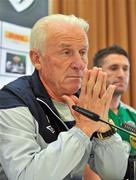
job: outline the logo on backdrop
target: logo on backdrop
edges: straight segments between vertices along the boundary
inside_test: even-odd
[[[14,8],[17,12],[21,12],[25,10],[30,7],[35,0],[9,0],[9,1]]]

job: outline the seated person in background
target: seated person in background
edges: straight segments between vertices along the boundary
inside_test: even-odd
[[[88,44],[87,31],[89,27],[87,22],[74,16],[60,15],[58,14],[45,17],[39,20],[32,29],[30,41],[30,57],[32,62],[35,67],[35,72],[30,76],[24,76],[5,86],[0,92],[0,161],[6,174],[10,180],[81,180],[84,173],[85,167],[88,163],[93,170],[104,180],[121,180],[125,175],[129,154],[122,141],[121,137],[108,125],[99,121],[97,122],[87,118],[72,110],[72,105],[78,105],[100,115],[101,118],[108,122],[108,110],[115,87],[113,84],[106,88],[106,74],[99,68],[94,68],[91,70],[87,70],[88,58]],[[95,131],[102,136],[102,141],[99,136],[90,139]],[[81,92],[78,99],[75,95],[81,87]]]
[[[110,106],[109,115],[109,119],[112,119],[117,126],[122,126],[123,122],[127,122],[132,126],[136,126],[136,110],[120,101],[123,94],[127,89],[129,80],[130,70],[130,66],[128,53],[122,48],[117,45],[112,45],[112,46],[99,50],[95,55],[93,59],[93,66],[100,67],[101,67],[103,71],[107,73],[107,87],[111,84],[116,86],[111,102]],[[131,150],[129,151],[133,154],[136,150],[136,145],[134,148],[133,143],[133,138],[131,142],[131,137],[126,133],[122,131],[118,130],[118,132],[121,136],[122,138],[128,145]]]

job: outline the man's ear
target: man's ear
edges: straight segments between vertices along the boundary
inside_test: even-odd
[[[37,50],[31,49],[29,53],[30,58],[32,63],[37,70],[40,70],[41,68],[40,54],[39,53]]]

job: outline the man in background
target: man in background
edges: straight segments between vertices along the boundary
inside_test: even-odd
[[[109,119],[112,119],[117,126],[122,126],[122,124],[126,122],[132,126],[136,126],[136,111],[131,107],[121,102],[121,98],[123,94],[127,89],[129,80],[130,72],[130,65],[128,53],[122,48],[117,45],[112,45],[112,46],[99,50],[95,55],[93,59],[93,66],[100,67],[101,67],[103,71],[107,73],[107,87],[111,84],[116,86],[112,99],[110,106],[109,115]],[[126,143],[130,149],[130,153],[134,153],[136,151],[136,147],[134,147],[133,139],[126,133],[122,131],[118,130],[118,132]]]

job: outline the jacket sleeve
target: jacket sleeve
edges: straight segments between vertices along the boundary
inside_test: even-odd
[[[38,133],[38,127],[37,123],[26,107],[19,107],[10,109],[0,110],[0,161],[9,180],[61,180],[65,178],[78,164],[80,164],[81,158],[84,166],[87,162],[89,153],[86,153],[87,149],[91,149],[90,143],[90,139],[83,133],[77,128],[73,128],[66,132],[61,132],[59,135],[57,140],[47,145],[42,139],[39,144],[38,138],[39,134]],[[85,153],[87,155],[85,158]]]
[[[123,142],[120,136],[116,133],[116,134],[104,140],[102,140],[95,138],[93,140],[92,155],[91,153],[90,164],[91,168],[102,178],[100,179],[109,180],[120,180],[124,179],[124,178],[127,168],[129,154],[129,150]]]

